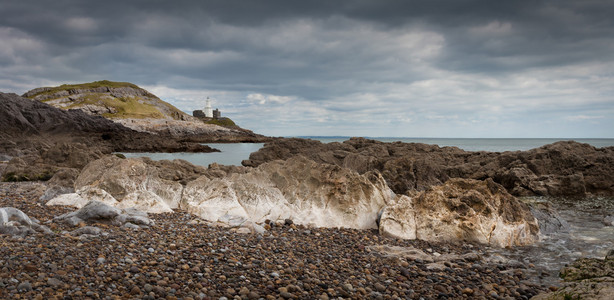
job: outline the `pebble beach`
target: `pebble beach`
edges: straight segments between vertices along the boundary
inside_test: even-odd
[[[0,235],[0,298],[7,299],[339,299],[528,299],[546,287],[533,285],[522,269],[514,269],[504,264],[491,263],[484,258],[489,255],[476,244],[429,243],[417,240],[398,240],[379,236],[377,231],[333,228],[311,228],[282,222],[263,224],[267,230],[264,234],[243,233],[239,230],[202,223],[196,217],[180,212],[150,215],[156,226],[134,229],[103,224],[87,224],[102,229],[102,235],[88,238],[77,238],[66,233],[74,229],[67,225],[54,222],[54,217],[75,209],[67,207],[46,206],[37,199],[45,187],[38,183],[0,183],[0,207],[16,207],[48,227],[56,234],[46,235],[41,233],[20,237]],[[458,258],[437,262],[379,251],[379,249],[418,249],[433,257],[452,255]]]

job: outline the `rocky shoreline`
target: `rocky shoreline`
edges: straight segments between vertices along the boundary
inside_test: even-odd
[[[0,173],[4,181],[35,181],[28,183],[0,183],[1,254],[0,297],[32,299],[67,298],[223,299],[356,298],[392,299],[403,298],[527,299],[543,291],[557,292],[558,287],[535,284],[535,267],[529,263],[505,260],[489,251],[489,247],[513,247],[535,244],[542,234],[564,229],[565,224],[555,211],[545,206],[528,206],[514,196],[574,196],[581,200],[589,195],[610,197],[614,195],[614,147],[598,148],[574,142],[560,142],[527,151],[497,153],[464,151],[457,148],[421,144],[385,143],[359,138],[328,144],[302,139],[265,138],[252,133],[223,130],[216,134],[164,123],[156,134],[134,130],[108,120],[78,111],[65,111],[11,94],[0,93]],[[213,165],[206,169],[181,160],[155,161],[145,158],[127,158],[109,154],[116,151],[174,152],[178,151],[207,152],[215,150],[197,143],[211,141],[252,142],[267,140],[265,147],[249,156],[242,167]],[[604,276],[587,279],[605,283],[606,298],[611,295],[611,267]],[[107,211],[92,218],[88,212],[65,213],[97,206]],[[604,224],[611,221],[611,214],[604,217]],[[577,295],[601,295],[599,291]],[[551,297],[568,297],[560,293]]]
[[[490,299],[497,298],[527,299],[549,288],[534,285],[526,277],[523,269],[496,261],[477,243],[442,243],[381,237],[376,230],[305,227],[288,222],[265,224],[265,233],[244,233],[237,229],[209,225],[184,212],[149,215],[156,225],[146,228],[133,229],[94,222],[87,225],[103,229],[99,236],[80,239],[62,232],[76,229],[53,218],[74,209],[56,206],[48,207],[38,199],[46,187],[39,183],[0,183],[0,206],[17,207],[53,230],[54,234],[39,233],[24,237],[0,235],[2,268],[0,279],[0,297],[15,299],[45,299],[86,298],[97,299],[130,298],[153,299],[218,299],[222,297],[248,299],[294,299],[366,298],[379,299],[410,298]]]

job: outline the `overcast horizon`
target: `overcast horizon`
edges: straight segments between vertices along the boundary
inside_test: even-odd
[[[221,112],[243,127],[268,136],[350,136],[462,138],[614,138],[614,1],[363,1],[95,1],[23,1],[4,1],[0,9],[0,91],[21,94],[36,87],[106,80],[131,82],[144,88],[187,113],[203,108],[208,96]]]

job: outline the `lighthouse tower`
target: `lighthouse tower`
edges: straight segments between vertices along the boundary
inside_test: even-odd
[[[213,118],[213,111],[209,97],[207,97],[206,104],[204,111],[205,117],[209,118]]]

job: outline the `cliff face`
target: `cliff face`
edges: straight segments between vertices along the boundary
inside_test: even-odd
[[[37,88],[27,92],[22,96],[64,109],[79,109],[90,115],[100,115],[112,119],[139,119],[146,118],[176,120],[193,120],[193,118],[147,91],[131,83],[104,81],[71,85],[63,85],[56,87],[47,87]]]
[[[20,136],[36,134],[61,134],[119,132],[126,132],[131,131],[127,128],[102,117],[92,116],[81,111],[75,110],[71,111],[61,110],[40,102],[22,98],[16,94],[0,92],[0,129],[0,134],[11,136]]]

